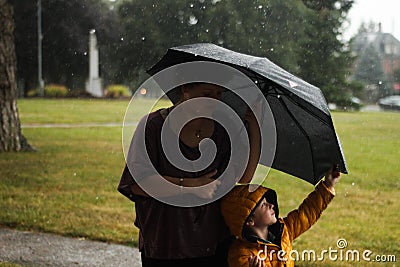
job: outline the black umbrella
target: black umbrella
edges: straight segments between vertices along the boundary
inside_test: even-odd
[[[273,163],[270,167],[298,177],[315,185],[332,165],[337,165],[337,169],[343,173],[348,173],[340,142],[335,131],[326,101],[320,89],[291,74],[267,59],[239,53],[208,43],[200,43],[170,48],[164,56],[147,72],[151,75],[171,66],[183,63],[197,61],[211,61],[228,65],[242,72],[252,79],[265,97],[272,111],[275,122],[277,143]],[[263,157],[259,161],[263,165]]]

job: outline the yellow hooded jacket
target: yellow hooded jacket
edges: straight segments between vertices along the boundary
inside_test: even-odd
[[[279,212],[276,193],[274,190],[260,186],[254,191],[250,193],[249,185],[238,185],[224,197],[221,203],[222,214],[231,232],[237,238],[233,242],[229,250],[228,261],[230,267],[249,267],[249,256],[258,256],[265,259],[265,266],[294,266],[294,262],[291,258],[292,244],[293,240],[311,227],[319,218],[322,212],[327,206],[334,196],[334,192],[330,191],[321,181],[297,209],[292,211],[284,218],[279,218]],[[268,227],[269,233],[268,240],[264,240],[246,232],[244,226],[247,218],[252,213],[264,197],[270,203],[274,205],[275,215],[278,219],[276,223]]]

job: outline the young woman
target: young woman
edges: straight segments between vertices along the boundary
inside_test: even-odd
[[[164,203],[155,198],[154,194],[160,197],[167,197],[184,193],[193,194],[196,198],[212,199],[219,185],[217,181],[229,163],[229,157],[232,145],[225,129],[213,119],[202,117],[190,119],[193,114],[189,112],[183,115],[189,116],[188,121],[179,133],[179,146],[182,154],[189,160],[195,160],[200,156],[199,145],[204,138],[210,138],[216,146],[217,153],[211,164],[201,171],[192,172],[180,169],[173,165],[167,158],[162,147],[161,132],[164,125],[168,116],[174,108],[188,100],[200,97],[204,97],[219,100],[223,91],[222,87],[206,83],[194,83],[180,87],[181,101],[170,108],[158,110],[145,116],[139,123],[132,140],[128,163],[125,168],[118,187],[119,191],[135,203],[136,215],[135,224],[139,229],[139,249],[141,253],[143,266],[207,266],[227,266],[227,249],[226,240],[229,234],[220,212],[219,201],[213,201],[208,204],[192,207],[178,207]],[[255,116],[248,112],[247,117],[250,146],[250,154],[248,162],[240,182],[250,182],[258,162],[260,151],[260,133]],[[159,175],[171,184],[178,185],[170,188],[165,184],[157,186],[160,182]],[[146,152],[135,149],[145,142]],[[204,105],[204,111],[212,112],[212,106]],[[147,194],[142,188],[151,188],[152,194]],[[151,166],[146,166],[146,156],[151,162]],[[200,187],[209,184],[206,188]]]

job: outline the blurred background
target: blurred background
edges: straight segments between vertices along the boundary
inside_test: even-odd
[[[42,84],[57,84],[66,87],[69,96],[85,96],[85,86],[89,73],[89,32],[95,29],[99,52],[99,71],[102,83],[103,94],[107,96],[107,86],[116,84],[127,86],[132,93],[148,77],[144,71],[151,67],[166,51],[169,47],[199,42],[211,42],[232,50],[267,58],[312,84],[321,88],[332,108],[356,108],[361,104],[375,104],[380,98],[400,93],[400,54],[399,27],[395,28],[396,19],[391,3],[383,1],[294,1],[284,2],[276,0],[262,1],[200,0],[193,1],[105,0],[75,0],[67,1],[45,0],[38,1],[20,0],[9,0],[14,9],[15,39],[18,67],[18,91],[20,97],[36,96],[40,85],[38,75],[38,7],[41,9]]]

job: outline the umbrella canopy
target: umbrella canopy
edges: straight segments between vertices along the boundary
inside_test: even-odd
[[[330,167],[335,164],[340,172],[347,173],[347,168],[340,142],[334,128],[331,116],[325,99],[320,89],[289,73],[266,58],[262,58],[239,53],[208,43],[200,43],[170,48],[166,54],[147,72],[152,75],[166,68],[183,63],[197,61],[211,61],[228,65],[240,71],[253,80],[264,96],[270,107],[275,121],[277,143],[274,158],[271,167],[302,179],[315,185],[325,174]],[[261,156],[260,163],[265,164]]]

